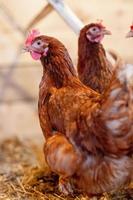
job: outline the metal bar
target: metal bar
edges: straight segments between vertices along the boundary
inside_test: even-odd
[[[9,23],[10,24],[12,24],[10,25],[24,36],[25,35],[25,31],[16,21],[13,17],[10,12],[4,5],[5,4],[0,3],[0,10],[1,12]]]
[[[25,61],[25,64],[23,61],[23,64],[18,65],[20,66],[14,66],[18,69],[27,68],[25,69],[30,68],[36,68],[36,70],[41,70],[36,66],[38,66],[35,62],[35,64],[32,62],[29,63],[28,61],[28,65]],[[2,64],[1,66],[0,64],[0,74],[2,70],[3,72],[8,69],[10,68],[10,66],[6,64]]]
[[[57,12],[64,20],[73,30],[76,34],[79,34],[81,28],[84,26],[82,22],[72,11],[64,2],[63,0],[47,0],[49,4],[51,4],[53,7]]]
[[[33,96],[29,94],[29,92],[24,89],[17,83],[17,85],[11,78],[8,83],[8,85],[16,90],[23,99],[25,99],[25,101],[30,101],[28,102],[33,101],[34,97],[31,97]],[[1,99],[0,98],[0,102],[3,102],[5,100]]]
[[[4,97],[5,95],[6,89],[9,85],[15,88],[19,92],[21,96],[25,97],[29,101],[33,99],[24,89],[20,86],[16,84],[12,81],[11,81],[14,70],[17,64],[19,58],[21,54],[22,45],[20,45],[13,62],[12,63],[9,67],[9,71],[6,74],[2,76],[4,80],[3,79],[3,83],[0,89],[0,102],[4,101]],[[10,12],[4,5],[4,4],[1,3],[0,6],[0,10],[10,25],[16,30],[20,33],[21,33],[21,35],[25,37],[25,33],[26,33],[24,29],[20,26],[19,25],[16,21],[12,16]]]
[[[14,104],[23,102],[31,104],[31,103],[35,103],[39,100],[36,98],[31,99],[21,98],[15,98],[17,99],[13,98],[15,99],[4,100],[0,100],[0,104],[13,104],[14,102]]]
[[[11,77],[13,74],[15,68],[17,64],[19,58],[21,54],[22,46],[23,45],[20,45],[14,60],[11,65],[10,64],[9,71],[3,76],[4,80],[3,83],[1,87],[0,94],[0,100],[4,99],[5,94],[6,90],[6,89],[8,86],[11,79]]]

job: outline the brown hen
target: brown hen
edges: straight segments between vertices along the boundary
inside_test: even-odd
[[[114,68],[110,62],[107,58],[106,53],[101,42],[104,37],[104,35],[109,35],[112,33],[106,29],[101,23],[93,23],[86,25],[80,32],[80,34],[78,42],[78,63],[77,67],[79,79],[86,85],[90,87],[94,90],[100,93],[102,93],[106,90],[110,83],[110,81],[112,77],[112,73]]]
[[[133,37],[133,22],[131,26],[130,25],[130,30],[127,34],[126,37],[128,38]]]
[[[52,171],[56,172],[60,176],[59,181],[59,190],[65,194],[72,193],[71,178],[75,180],[78,188],[79,188],[88,195],[97,195],[110,190],[116,189],[130,182],[132,178],[133,162],[129,155],[133,152],[133,84],[132,80],[133,72],[133,68],[128,67],[126,68],[122,66],[115,74],[110,89],[102,96],[88,87],[87,87],[76,77],[73,65],[68,53],[63,44],[54,38],[46,36],[37,36],[26,42],[26,48],[34,59],[40,59],[43,66],[43,75],[40,86],[39,97],[39,114],[40,122],[46,141],[44,149],[45,157],[48,164]]]

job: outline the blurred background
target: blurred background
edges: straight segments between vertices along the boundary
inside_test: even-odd
[[[28,25],[48,2],[44,0],[25,0],[21,1],[15,0],[1,0],[0,3],[0,139],[17,135],[18,137],[33,138],[33,137],[37,140],[43,139],[39,123],[37,109],[38,87],[42,74],[42,68],[40,63],[32,60],[29,54],[24,54],[20,52],[24,43],[25,37],[24,33],[25,29]],[[67,4],[83,22],[85,24],[96,21],[97,19],[101,19],[104,21],[104,25],[112,32],[112,36],[106,37],[103,42],[104,46],[108,49],[114,49],[128,62],[133,62],[133,39],[125,39],[125,34],[129,31],[129,27],[133,20],[133,0],[113,0],[109,1],[105,0],[64,0]],[[76,67],[77,57],[77,44],[78,36],[73,31],[62,19],[57,13],[56,11],[52,11],[50,14],[36,24],[33,28],[37,28],[44,34],[56,37],[63,42],[68,49]]]

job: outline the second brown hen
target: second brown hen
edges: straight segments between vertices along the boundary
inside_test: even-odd
[[[130,182],[132,178],[133,165],[133,161],[130,156],[133,151],[133,83],[131,82],[133,74],[133,68],[121,66],[114,75],[112,84],[109,90],[102,96],[101,96],[90,88],[83,85],[77,77],[76,77],[73,65],[68,53],[63,44],[54,38],[46,36],[37,36],[26,42],[26,48],[34,59],[40,59],[43,66],[43,77],[40,85],[39,108],[40,123],[46,140],[44,151],[46,160],[50,168],[60,176],[59,183],[59,190],[65,194],[72,193],[71,178],[76,179],[77,187],[79,188],[88,195],[97,195],[120,187]]]
[[[110,83],[112,76],[114,68],[110,61],[108,59],[106,55],[106,53],[103,46],[101,42],[105,35],[109,35],[112,33],[106,29],[101,23],[92,23],[83,27],[80,32],[78,43],[78,63],[77,67],[79,79],[87,86],[91,87],[94,90],[100,93],[103,93],[108,87]]]

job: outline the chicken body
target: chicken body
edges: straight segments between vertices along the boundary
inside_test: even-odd
[[[75,179],[79,188],[88,195],[96,195],[122,186],[128,183],[132,180],[133,162],[130,155],[133,151],[133,85],[132,81],[133,72],[133,68],[120,68],[116,73],[110,88],[103,96],[82,84],[75,74],[74,68],[68,53],[64,46],[57,40],[53,38],[44,36],[36,37],[32,44],[32,52],[34,47],[36,47],[37,42],[41,40],[42,44],[49,43],[49,51],[47,56],[41,56],[41,61],[43,66],[44,72],[40,86],[39,99],[39,114],[40,122],[46,141],[44,148],[45,157],[48,164],[52,171],[58,173],[60,177],[59,182],[59,188],[63,193],[68,194],[72,192],[70,181],[71,178]]]
[[[64,177],[67,177],[66,182],[64,180],[64,185],[68,183],[68,178],[76,174],[77,184],[79,188],[89,195],[97,195],[123,186],[131,181],[133,166],[133,161],[128,154],[132,149],[133,139],[128,131],[133,133],[133,128],[131,129],[131,121],[128,122],[129,118],[122,115],[127,113],[120,111],[121,116],[116,114],[115,115],[119,119],[112,119],[111,113],[107,113],[114,109],[120,109],[117,107],[122,106],[123,102],[116,101],[112,107],[111,110],[106,113],[110,114],[103,122],[98,115],[101,101],[99,96],[92,92],[78,88],[67,88],[57,89],[53,90],[48,105],[48,111],[51,124],[54,129],[59,131],[64,138],[68,138],[66,144],[62,141],[59,148],[58,143],[58,138],[57,134],[50,138],[54,142],[49,144],[49,140],[46,143],[46,159],[52,170]],[[130,125],[129,130],[127,129],[126,132],[122,131],[117,134],[118,129],[123,128],[128,128],[127,122]],[[113,135],[109,136],[109,134],[116,134],[113,138]],[[70,151],[68,145],[72,145]],[[132,143],[130,145],[130,138]],[[120,105],[114,105],[118,103]],[[93,121],[97,119],[97,122]],[[65,191],[66,194],[68,191]],[[126,138],[128,134],[128,138]]]
[[[106,53],[101,42],[101,40],[97,41],[98,42],[93,41],[94,36],[92,35],[97,35],[94,37],[98,37],[101,33],[102,37],[104,34],[108,33],[104,27],[96,23],[91,23],[93,24],[86,25],[80,32],[80,34],[78,42],[78,64],[77,66],[79,79],[87,86],[100,93],[102,93],[106,90],[110,83],[112,76],[114,68],[107,58]],[[96,29],[96,27],[100,31],[97,33],[94,32],[90,33],[89,30],[92,31]],[[87,34],[89,34],[90,38],[87,37]],[[91,39],[92,36],[92,41]]]

